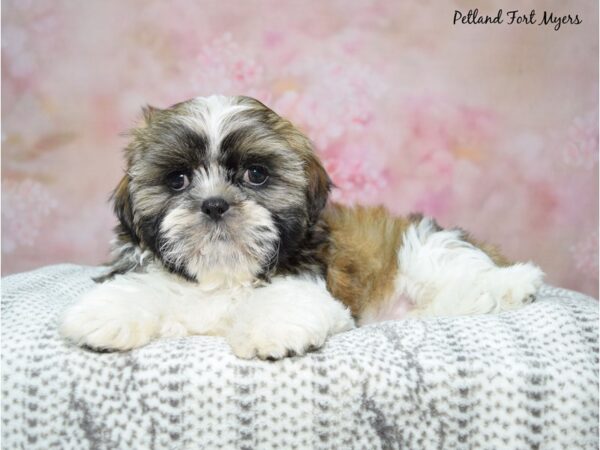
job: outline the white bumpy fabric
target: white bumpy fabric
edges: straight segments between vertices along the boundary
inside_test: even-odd
[[[122,353],[98,353],[65,343],[59,336],[56,323],[62,311],[93,285],[91,278],[103,269],[62,264],[2,279],[2,447],[8,449],[168,449],[414,449],[598,449],[598,301],[574,292],[545,286],[534,303],[522,309],[495,315],[396,321],[370,325],[331,337],[323,349],[304,356],[274,362],[236,359],[223,338],[202,336],[158,340],[140,349]]]

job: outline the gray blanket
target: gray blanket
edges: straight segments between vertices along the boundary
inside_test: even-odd
[[[520,310],[498,315],[385,322],[364,327],[332,337],[324,348],[308,355],[275,362],[237,360],[222,338],[200,336],[157,341],[141,349],[124,353],[99,353],[71,346],[61,340],[56,330],[59,314],[93,284],[90,278],[100,269],[62,264],[2,279],[2,448],[10,449],[281,449],[442,449],[598,448],[598,301],[573,292],[546,286],[536,302]]]

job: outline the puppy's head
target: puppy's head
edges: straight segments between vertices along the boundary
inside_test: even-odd
[[[259,102],[251,98],[214,96],[189,100],[164,110],[145,108],[143,123],[132,131],[132,139],[126,150],[127,172],[114,193],[115,209],[121,225],[120,235],[143,250],[148,250],[168,268],[190,279],[201,282],[248,281],[277,269],[280,264],[289,264],[302,249],[307,234],[315,224],[326,202],[330,187],[330,181],[307,138],[290,123]]]

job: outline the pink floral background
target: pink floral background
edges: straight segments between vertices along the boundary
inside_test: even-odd
[[[384,204],[397,214],[420,210],[435,217],[445,226],[462,225],[481,238],[501,245],[510,258],[536,261],[547,272],[549,282],[598,296],[598,1],[529,1],[514,3],[523,13],[553,11],[558,14],[578,14],[583,23],[559,28],[531,25],[452,25],[453,11],[479,7],[480,13],[495,14],[506,1],[404,2],[381,0],[267,1],[200,1],[96,0],[78,1],[8,0],[2,2],[2,274],[60,262],[95,264],[105,262],[114,219],[106,199],[122,174],[123,133],[137,121],[141,105],[166,106],[190,97],[215,93],[252,95],[294,121],[311,137],[338,187],[333,198],[347,203]]]

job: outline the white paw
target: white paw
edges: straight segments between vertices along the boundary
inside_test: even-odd
[[[496,271],[492,272],[489,282],[491,295],[499,300],[499,310],[502,311],[514,309],[533,302],[537,292],[543,283],[544,274],[540,268],[530,263],[518,263],[511,266],[500,268]]]
[[[96,349],[117,350],[127,350],[143,346],[156,336],[159,328],[159,317],[149,310],[128,302],[126,298],[118,295],[100,286],[87,294],[77,303],[67,309],[61,319],[60,328],[61,335],[79,345],[86,346]]]
[[[160,328],[159,335],[160,337],[171,338],[183,337],[189,335],[187,328],[180,322],[173,320],[165,320],[162,324]]]
[[[250,359],[256,356],[262,359],[280,359],[287,356],[302,355],[312,349],[317,349],[323,345],[327,336],[326,330],[311,330],[302,327],[284,323],[270,325],[254,323],[243,324],[238,322],[227,336],[227,340],[236,356],[246,359]]]
[[[462,277],[454,277],[447,281],[434,297],[419,304],[406,315],[410,317],[439,316],[451,316],[494,313],[515,309],[530,303],[535,299],[535,295],[543,282],[543,272],[535,265],[528,263],[524,264],[520,263],[507,267],[496,267]]]
[[[235,355],[248,360],[256,356],[262,359],[278,359],[293,355],[302,355],[312,349],[317,349],[323,345],[328,336],[354,328],[354,323],[349,311],[344,305],[333,299],[321,284],[303,285],[307,281],[290,278],[285,278],[263,288],[256,289],[252,296],[238,307],[233,324],[226,337]]]

